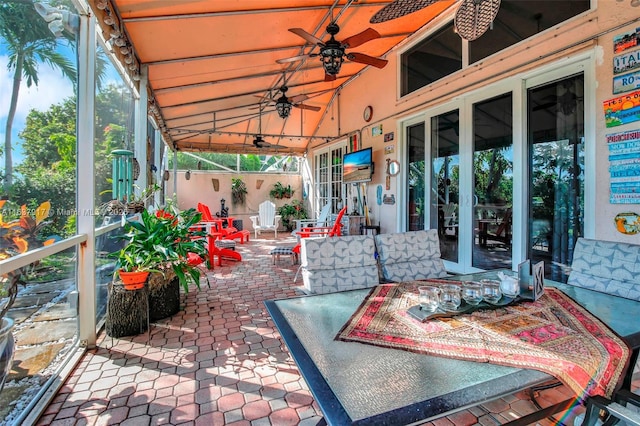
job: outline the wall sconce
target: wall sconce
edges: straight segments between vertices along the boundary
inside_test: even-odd
[[[191,176],[191,171],[189,170],[185,172],[185,178],[186,180],[190,180]]]

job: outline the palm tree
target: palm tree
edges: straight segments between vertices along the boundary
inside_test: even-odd
[[[12,136],[12,127],[15,116],[21,81],[25,78],[27,87],[38,84],[38,64],[46,63],[55,68],[59,68],[65,76],[75,83],[76,79],[76,70],[72,62],[56,51],[57,45],[56,37],[52,34],[44,20],[37,14],[31,1],[17,0],[10,0],[0,5],[0,44],[4,45],[9,56],[8,69],[13,71],[13,81],[11,97],[5,130],[5,143],[4,147],[5,165],[4,191],[7,195],[13,183]]]

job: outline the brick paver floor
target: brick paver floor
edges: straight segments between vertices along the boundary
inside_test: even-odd
[[[299,296],[300,279],[294,285],[293,280],[298,266],[285,257],[273,264],[270,252],[274,247],[290,246],[295,242],[290,236],[274,240],[267,237],[236,245],[236,249],[244,256],[242,262],[223,261],[223,266],[208,272],[211,288],[194,289],[184,296],[184,310],[172,317],[152,324],[148,334],[116,339],[101,335],[96,348],[88,351],[46,410],[38,424],[43,425],[253,425],[315,425],[323,421],[322,415],[263,305],[263,300]],[[535,410],[537,404],[544,407],[568,395],[567,389],[562,386],[531,392],[520,392],[428,423],[440,426],[496,425]],[[568,424],[573,416],[560,413],[553,419],[542,421],[542,425],[554,424],[558,419]],[[640,386],[640,376],[636,375],[636,387]]]

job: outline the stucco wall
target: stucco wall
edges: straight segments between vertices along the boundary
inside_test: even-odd
[[[615,230],[613,219],[617,213],[628,211],[640,213],[640,205],[609,204],[609,164],[605,135],[640,128],[640,122],[606,129],[601,102],[616,96],[612,94],[613,37],[639,27],[640,7],[632,7],[629,1],[599,0],[597,8],[484,60],[411,94],[400,100],[397,84],[399,72],[398,55],[396,50],[387,55],[389,63],[384,69],[370,68],[341,91],[339,106],[335,105],[318,130],[318,134],[338,134],[337,122],[342,135],[357,133],[363,147],[373,147],[377,171],[368,187],[368,200],[376,200],[376,187],[385,184],[385,159],[399,159],[402,168],[405,162],[399,156],[401,122],[455,98],[470,95],[475,91],[488,88],[508,78],[524,78],[541,68],[551,69],[556,64],[565,64],[578,56],[592,55],[595,63],[595,81],[586,82],[587,90],[595,91],[595,105],[585,105],[587,130],[593,127],[596,132],[586,133],[586,141],[596,158],[587,159],[596,167],[586,170],[595,188],[595,201],[586,216],[595,219],[586,225],[587,233],[599,239],[640,243],[640,235],[623,235]],[[395,232],[400,209],[398,205],[376,205],[370,202],[372,212],[379,218],[383,232]],[[399,178],[391,177],[391,191],[383,190],[383,193],[392,193],[398,198],[401,183]],[[369,124],[364,121],[362,113],[367,104],[373,106],[373,118]],[[381,125],[383,129],[381,136],[372,136],[371,127]],[[394,132],[395,139],[391,142],[384,143],[384,134]],[[394,145],[394,154],[385,155],[384,149],[385,145]],[[415,37],[423,38],[425,33],[439,23],[435,22]],[[339,116],[339,120],[328,119]]]
[[[252,229],[249,216],[257,214],[259,204],[265,200],[270,200],[275,203],[277,207],[290,203],[294,199],[302,200],[303,196],[301,175],[288,174],[265,174],[247,173],[243,174],[229,173],[215,173],[204,171],[192,171],[190,180],[186,180],[184,171],[179,171],[177,184],[178,204],[179,209],[196,208],[199,202],[208,205],[213,215],[221,209],[221,199],[225,199],[225,206],[229,208],[229,215],[243,220],[244,229]],[[233,205],[231,191],[231,180],[235,177],[239,177],[245,182],[247,189],[246,202],[242,205]],[[294,191],[292,199],[271,199],[269,193],[273,188],[274,184],[279,181],[284,185],[291,185]],[[172,194],[174,185],[173,176],[166,182],[167,194]],[[219,183],[218,192],[214,188],[212,179],[217,179]]]

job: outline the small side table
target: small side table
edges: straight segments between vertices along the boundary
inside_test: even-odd
[[[380,234],[380,225],[367,225],[361,224],[360,227],[360,234],[362,235],[366,235],[370,233],[372,233],[372,235],[375,235]]]

